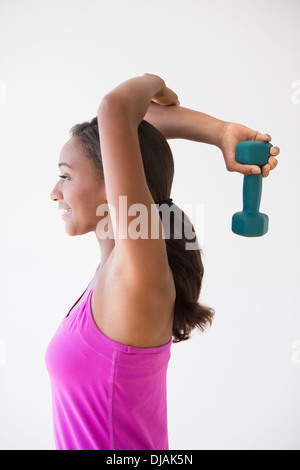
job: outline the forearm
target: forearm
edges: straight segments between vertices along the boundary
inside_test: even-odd
[[[153,97],[162,90],[165,85],[164,81],[158,76],[148,74],[147,76],[140,76],[132,78],[122,83],[109,92],[103,100],[104,103],[106,97],[114,97],[122,104],[122,108],[126,113],[127,117],[137,126],[141,122],[145,115]]]
[[[219,147],[221,138],[226,122],[208,115],[204,113],[179,106],[162,106],[152,102],[149,107],[144,117],[144,119],[154,126],[163,134],[166,139],[182,139],[195,141],[215,145]]]

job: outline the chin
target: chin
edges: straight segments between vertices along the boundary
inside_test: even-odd
[[[77,235],[79,234],[75,232],[75,231],[68,228],[66,228],[66,233],[70,236],[72,237]]]
[[[77,227],[70,223],[66,222],[65,226],[65,230],[68,235],[73,237],[81,234]]]
[[[95,229],[86,227],[85,228],[81,227],[68,226],[67,223],[65,229],[67,234],[72,237],[74,236],[78,236],[86,234],[93,231]]]

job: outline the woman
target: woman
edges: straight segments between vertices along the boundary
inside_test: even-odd
[[[257,139],[269,141],[271,137],[238,124],[221,121],[205,114],[180,107],[177,95],[157,75],[145,74],[123,82],[103,98],[96,117],[91,121],[76,125],[71,130],[72,135],[61,151],[59,165],[63,173],[52,191],[50,196],[64,212],[65,229],[70,236],[81,235],[94,230],[100,247],[101,262],[86,290],[65,317],[47,348],[46,361],[51,380],[54,429],[56,448],[69,450],[142,449],[168,449],[166,390],[166,376],[171,343],[188,339],[191,332],[196,326],[202,330],[212,321],[214,310],[198,303],[204,273],[200,249],[186,250],[186,227],[194,233],[191,222],[170,199],[174,168],[172,153],[166,139],[181,138],[217,145],[223,153],[228,170],[249,174],[259,167],[238,164],[235,160],[235,146],[241,140]],[[277,160],[270,156],[269,163],[262,168],[264,178],[277,164]],[[168,209],[174,215],[166,222],[157,206]],[[271,155],[278,155],[279,149],[272,146]],[[174,236],[180,226],[181,237]],[[153,237],[152,227],[159,228]],[[137,224],[136,210],[141,212]],[[139,236],[138,224],[143,235]]]

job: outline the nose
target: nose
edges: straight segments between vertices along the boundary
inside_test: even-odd
[[[57,183],[50,193],[50,199],[54,201],[56,201],[62,198],[61,192],[59,191],[58,187],[58,183]]]

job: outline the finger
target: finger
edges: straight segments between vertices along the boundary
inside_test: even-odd
[[[259,140],[269,142],[271,141],[271,136],[268,134],[263,134],[258,131],[257,131],[255,136],[255,140]]]
[[[269,165],[270,163],[271,170],[275,169],[278,163],[278,160],[276,158],[272,157],[270,157],[268,161]]]
[[[174,103],[172,104],[179,106],[180,104],[178,97],[178,95],[173,92],[174,100],[173,99]]]
[[[179,106],[179,104],[180,104],[177,96],[176,94],[174,98],[171,98],[170,105],[175,105]]]
[[[269,171],[270,173],[271,168],[270,164],[267,164],[263,166],[262,169],[262,177],[264,178],[268,176],[269,176]]]
[[[275,146],[274,146],[270,148],[270,154],[273,155],[277,155],[281,152],[280,151],[279,147]]]
[[[274,170],[278,164],[278,162],[275,158],[271,157],[269,160],[269,163],[263,166],[262,169],[262,175],[263,177],[267,177],[269,175],[270,171]]]
[[[267,164],[262,167],[262,177],[266,177],[269,176],[270,171],[274,170],[278,164],[278,160],[276,158],[272,157],[270,157]]]
[[[262,140],[269,142],[271,141],[271,136],[268,134],[263,134],[263,139]]]

